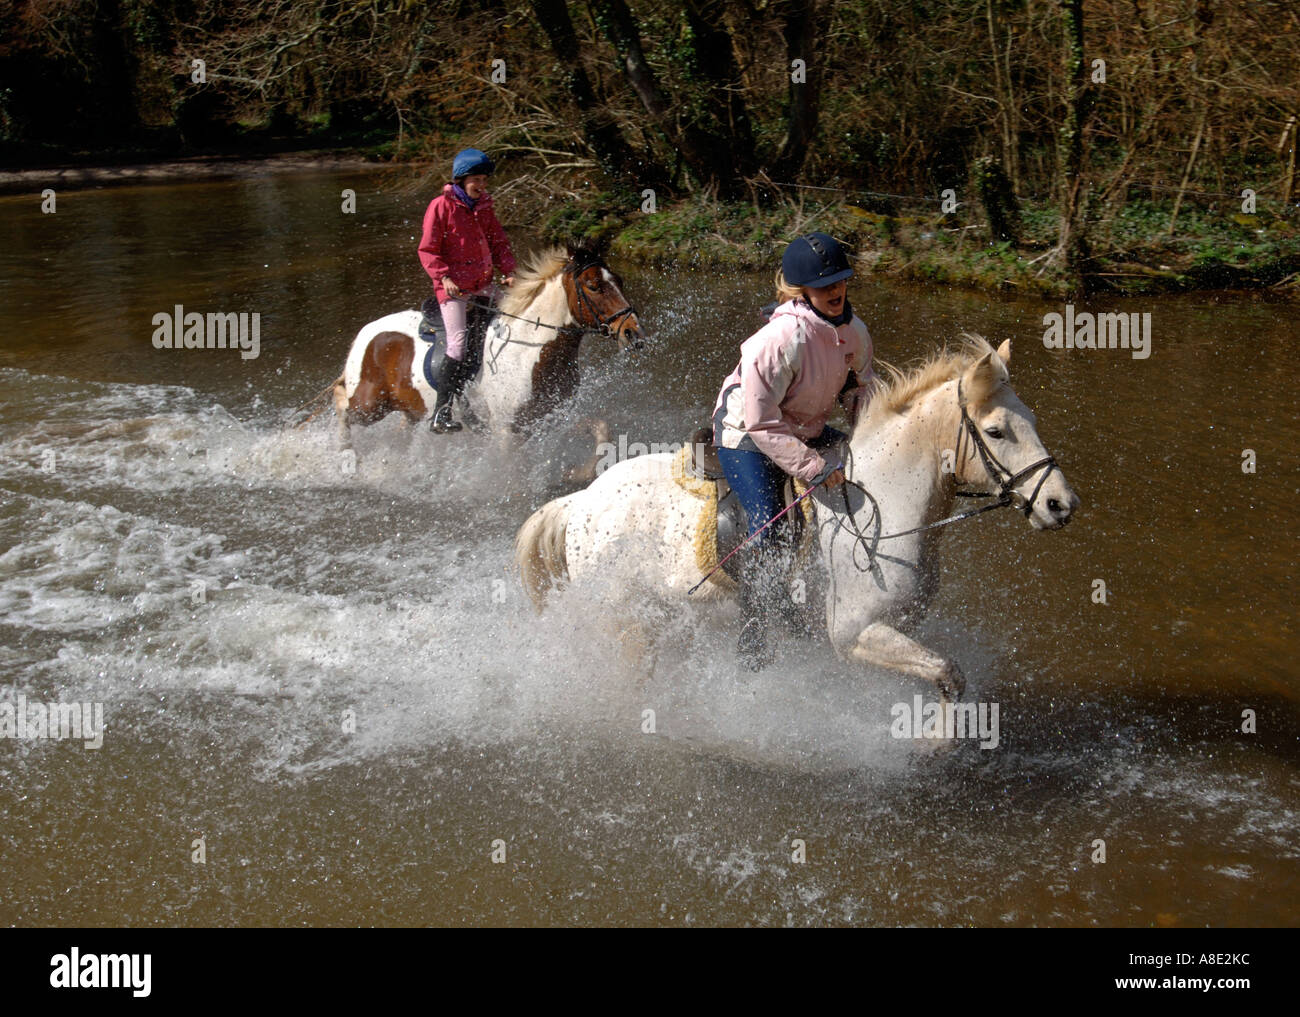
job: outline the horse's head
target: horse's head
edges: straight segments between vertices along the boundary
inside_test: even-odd
[[[606,266],[600,253],[591,248],[569,248],[569,260],[564,268],[563,280],[570,313],[579,325],[599,331],[616,339],[620,350],[641,348],[647,340],[635,310],[622,293],[623,280]]]
[[[1081,502],[1038,437],[1034,414],[1025,406],[1010,386],[1008,368],[1012,348],[1009,339],[995,352],[985,344],[986,353],[964,371],[958,381],[958,397],[962,419],[955,465],[956,481],[991,493],[1007,495],[1037,529],[1056,529],[1065,525]]]

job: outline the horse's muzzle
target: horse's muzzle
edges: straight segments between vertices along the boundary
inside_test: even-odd
[[[638,323],[620,328],[617,333],[617,340],[619,352],[630,351],[634,352],[642,350],[647,346],[649,339]]]
[[[1080,503],[1080,497],[1067,485],[1063,497],[1060,492],[1045,496],[1041,494],[1029,518],[1036,529],[1051,530],[1061,529],[1070,522]],[[1023,504],[1024,498],[1018,500]]]

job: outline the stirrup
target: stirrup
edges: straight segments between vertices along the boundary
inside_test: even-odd
[[[460,432],[464,426],[451,418],[451,403],[446,403],[437,408],[430,423],[431,432],[438,434]]]

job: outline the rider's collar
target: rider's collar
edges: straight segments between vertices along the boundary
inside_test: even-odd
[[[459,199],[472,211],[480,199],[471,198],[459,183],[453,182],[452,186],[454,195]]]
[[[837,328],[849,323],[853,317],[853,310],[846,294],[844,308],[840,314],[834,317],[827,316],[814,306],[811,302],[804,298],[805,304],[822,320]]]

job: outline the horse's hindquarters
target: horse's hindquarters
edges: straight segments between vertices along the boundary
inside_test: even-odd
[[[677,484],[673,478],[673,453],[639,456],[615,464],[599,476],[570,506],[566,545],[570,575],[575,580],[611,582],[649,594],[684,593],[701,578],[696,562],[693,544],[703,505],[702,500]]]

